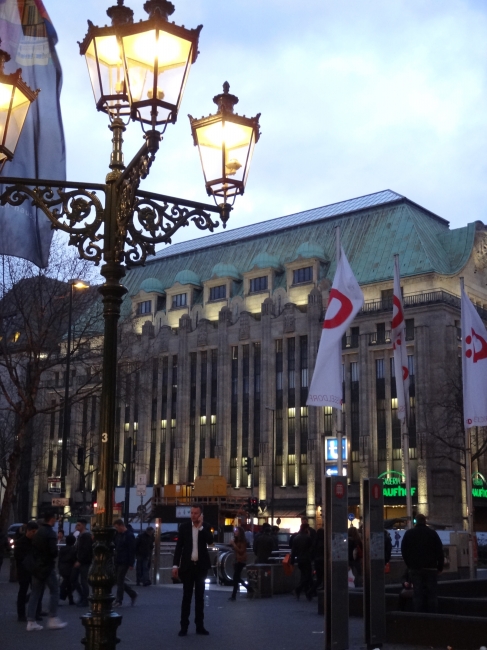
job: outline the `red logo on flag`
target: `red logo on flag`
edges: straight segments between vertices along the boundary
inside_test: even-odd
[[[471,330],[472,336],[468,335],[465,340],[466,345],[472,345],[472,349],[467,349],[465,353],[466,357],[470,359],[473,355],[473,363],[477,363],[479,361],[487,358],[487,342],[485,339],[475,332],[473,328]],[[476,348],[475,344],[476,342],[480,344],[480,348]]]
[[[335,495],[338,499],[342,499],[344,495],[345,490],[344,488],[344,484],[341,482],[337,482],[335,486]]]
[[[349,317],[353,311],[353,305],[350,299],[334,287],[330,290],[327,314],[333,299],[338,300],[341,304],[341,305],[336,315],[330,318],[325,317],[325,320],[323,326],[324,329],[331,329],[341,326]]]

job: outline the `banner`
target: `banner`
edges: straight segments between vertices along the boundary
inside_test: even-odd
[[[65,144],[59,99],[62,85],[62,73],[55,49],[57,35],[41,0],[0,0],[0,29],[1,47],[10,54],[11,59],[5,66],[5,73],[11,73],[21,67],[23,80],[33,89],[42,90],[31,106],[13,160],[5,163],[1,176],[61,180],[66,180]],[[0,206],[0,254],[26,258],[42,268],[47,266],[51,241],[53,232],[49,220],[42,212],[25,201],[20,207]]]
[[[308,395],[307,405],[318,406],[328,406],[339,408],[342,402],[342,376],[341,341],[348,327],[363,304],[364,297],[342,248],[341,253],[329,298],[315,367]]]
[[[394,259],[394,281],[393,304],[393,315],[391,324],[396,390],[398,404],[397,413],[397,417],[402,420],[407,417],[409,410],[409,374],[406,344],[406,337],[404,313],[400,283],[399,258],[397,254]]]
[[[475,426],[487,426],[487,331],[476,309],[462,288],[461,297],[462,360],[464,419],[464,425],[466,429]]]

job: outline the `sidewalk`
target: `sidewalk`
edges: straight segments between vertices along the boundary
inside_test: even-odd
[[[227,650],[236,644],[260,650],[324,650],[323,618],[318,616],[316,598],[310,603],[303,599],[298,601],[290,595],[278,596],[269,599],[253,600],[247,599],[244,593],[239,595],[236,602],[228,601],[232,588],[211,585],[206,598],[205,625],[210,632],[208,637],[197,636],[192,623],[187,637],[178,637],[182,589],[180,585],[166,585],[157,587],[137,588],[139,595],[135,608],[129,607],[129,599],[125,595],[124,606],[118,610],[123,617],[119,632],[120,642],[117,649],[141,647],[158,648],[163,646],[175,650],[207,647],[212,650]],[[85,612],[76,607],[65,605],[59,606],[59,616],[70,623],[65,629],[57,631],[26,632],[26,625],[16,621],[16,601],[17,585],[6,581],[6,572],[2,571],[0,578],[0,650],[81,650],[84,629],[78,617]],[[350,650],[364,650],[362,619],[352,618],[350,622]],[[383,650],[424,650],[418,646],[386,645]]]

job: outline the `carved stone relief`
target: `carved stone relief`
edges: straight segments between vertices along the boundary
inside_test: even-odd
[[[295,306],[291,303],[287,303],[284,307],[283,313],[284,319],[284,333],[290,333],[295,331]]]
[[[487,233],[484,229],[484,231],[477,231],[475,237],[475,241],[473,251],[473,257],[476,270],[480,271],[487,268]]]

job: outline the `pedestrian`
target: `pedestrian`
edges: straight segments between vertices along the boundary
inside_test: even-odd
[[[309,524],[303,523],[300,527],[298,534],[294,537],[291,550],[291,565],[297,564],[300,571],[300,581],[294,592],[294,594],[299,601],[301,592],[305,592],[307,599],[311,601],[312,579],[312,542],[309,530]]]
[[[31,584],[32,574],[31,572],[33,560],[32,551],[32,539],[38,530],[39,526],[36,521],[29,521],[23,529],[22,532],[15,541],[14,548],[14,557],[16,564],[19,587],[17,599],[17,613],[19,622],[27,622],[26,613],[27,593]],[[40,619],[41,602],[39,602],[36,619]]]
[[[235,558],[233,580],[233,591],[229,600],[235,601],[239,583],[244,586],[248,593],[252,593],[253,591],[250,585],[243,580],[241,576],[242,572],[246,565],[247,559],[247,546],[244,529],[239,525],[234,531],[234,538],[230,541],[230,545],[233,549],[235,554]]]
[[[149,586],[152,584],[149,575],[150,560],[151,560],[154,544],[154,528],[150,526],[138,536],[135,542],[136,564],[136,581],[137,585]]]
[[[191,507],[190,514],[190,521],[181,523],[173,561],[172,578],[181,580],[183,584],[183,596],[181,608],[181,615],[179,636],[186,636],[189,625],[189,621],[193,591],[195,595],[195,615],[196,633],[202,635],[210,634],[204,627],[204,603],[205,581],[211,564],[207,546],[213,544],[213,534],[209,525],[203,521],[203,509],[200,504],[196,504]]]
[[[65,544],[65,534],[63,529],[58,529],[57,536],[57,541],[58,547]]]
[[[401,536],[397,529],[394,534],[394,543],[393,548],[397,548],[398,550],[400,549],[401,541]]]
[[[349,566],[354,577],[354,583],[356,588],[359,588],[363,586],[363,546],[362,539],[358,530],[353,526],[348,527],[348,556]]]
[[[415,527],[406,531],[402,541],[401,550],[403,558],[409,571],[410,579],[413,585],[413,604],[415,612],[427,612],[434,613],[438,612],[437,580],[438,576],[443,570],[444,562],[443,546],[438,533],[426,525],[426,517],[421,514],[417,514]]]
[[[275,525],[271,527],[271,535],[273,542],[273,551],[278,551],[279,549],[279,530],[280,530],[279,526]]]
[[[87,529],[87,518],[79,517],[75,526],[79,534],[76,541],[76,561],[74,565],[75,571],[74,577],[75,581],[75,588],[79,595],[79,600],[76,606],[85,608],[89,606],[88,598],[89,596],[89,590],[88,575],[93,556],[93,541],[92,534]]]
[[[133,532],[125,526],[123,519],[118,519],[114,522],[114,526],[117,532],[115,539],[115,554],[114,559],[115,565],[117,590],[116,599],[113,606],[118,607],[122,605],[123,601],[124,591],[128,594],[131,600],[131,605],[134,606],[138,595],[125,581],[126,575],[129,569],[133,569],[135,562],[135,540]]]
[[[271,556],[274,549],[274,545],[271,533],[271,525],[265,522],[262,526],[261,532],[254,537],[253,548],[255,556],[255,564],[266,564]]]
[[[247,547],[252,547],[254,539],[254,534],[250,527],[246,527],[248,528],[245,531],[245,536],[247,544]]]
[[[33,558],[32,569],[32,590],[28,604],[27,613],[27,631],[36,631],[44,629],[36,620],[37,607],[42,596],[43,590],[46,586],[50,594],[48,619],[47,628],[52,629],[62,629],[68,624],[57,617],[57,611],[59,599],[59,586],[55,568],[55,562],[58,553],[57,544],[57,536],[53,529],[56,519],[55,510],[47,509],[44,515],[44,521],[32,539],[32,552]]]
[[[64,601],[67,597],[70,605],[74,605],[73,593],[75,589],[76,581],[76,572],[75,565],[77,558],[76,538],[70,533],[65,539],[65,544],[59,549],[58,566],[58,571],[62,581],[60,587],[60,599]]]

